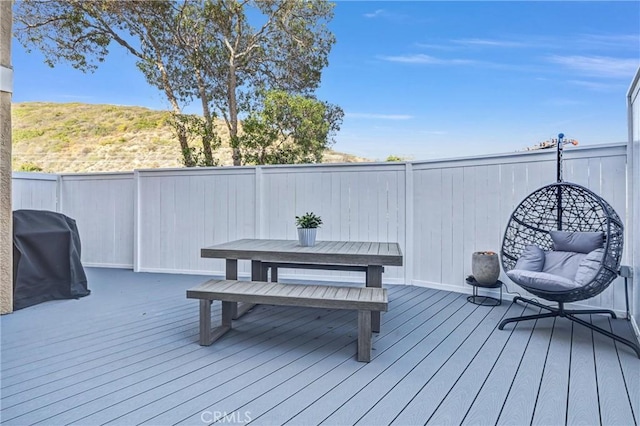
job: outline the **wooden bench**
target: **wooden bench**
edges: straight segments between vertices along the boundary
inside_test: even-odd
[[[232,316],[237,302],[286,306],[298,306],[302,307],[358,310],[358,361],[369,362],[371,358],[371,311],[387,311],[388,299],[386,289],[365,287],[344,287],[321,285],[307,285],[271,283],[260,281],[210,280],[187,291],[187,298],[200,299],[200,315],[199,320],[200,332],[199,345],[209,346],[232,328]],[[211,305],[213,300],[220,300],[222,304],[221,325],[212,330],[211,317]]]
[[[281,262],[260,262],[261,266],[260,275],[253,276],[254,273],[258,273],[258,271],[252,271],[252,278],[262,281],[268,281],[269,276],[268,271],[271,270],[270,281],[274,282],[278,281],[278,268],[299,269],[308,269],[333,270],[355,272],[363,272],[367,274],[366,283],[372,283],[371,287],[382,287],[382,280],[370,280],[368,275],[369,273],[369,267],[366,265],[352,265],[330,264],[303,263]],[[372,332],[380,332],[380,312],[375,312],[372,316]],[[238,307],[238,312],[234,315],[234,319],[238,318],[245,312],[255,305],[245,304]],[[383,274],[385,267],[380,267]]]

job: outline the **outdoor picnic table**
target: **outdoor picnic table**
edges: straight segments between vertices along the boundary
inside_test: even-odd
[[[238,280],[238,260],[251,260],[251,281],[267,281],[269,268],[272,272],[272,281],[277,280],[277,267],[292,268],[360,271],[365,272],[365,286],[370,287],[382,287],[383,266],[403,266],[403,257],[398,243],[380,242],[332,241],[318,241],[314,247],[301,247],[297,240],[251,239],[241,239],[200,249],[202,258],[219,258],[226,259],[225,279],[230,280]],[[380,312],[374,312],[372,316],[372,329],[377,333],[380,329]],[[252,307],[248,305],[239,307],[235,317],[239,317]]]

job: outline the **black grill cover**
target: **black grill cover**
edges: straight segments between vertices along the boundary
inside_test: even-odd
[[[13,266],[14,282],[14,309],[19,309],[51,300],[77,298],[88,295],[87,280],[81,261],[81,249],[80,240],[75,220],[56,212],[36,210],[15,210],[13,214],[13,232],[14,254]]]

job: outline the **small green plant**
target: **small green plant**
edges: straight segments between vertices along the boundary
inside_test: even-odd
[[[308,212],[303,215],[295,217],[296,221],[297,228],[319,228],[322,223],[321,217],[316,215],[312,212],[310,213]]]
[[[28,172],[41,172],[44,170],[38,164],[30,162],[25,162],[27,163],[23,163],[18,167],[17,171]]]

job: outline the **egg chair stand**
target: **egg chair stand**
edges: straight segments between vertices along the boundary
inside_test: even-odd
[[[556,302],[558,306],[551,306],[520,296],[514,297],[513,302],[535,306],[546,312],[504,319],[497,327],[501,330],[509,323],[555,317],[563,317],[589,328],[633,349],[640,359],[640,345],[590,323],[576,315],[595,314],[607,314],[616,320],[616,314],[610,309],[565,309],[565,304],[585,300],[598,295],[608,287],[618,275],[623,247],[623,225],[615,210],[602,198],[585,187],[562,181],[562,148],[564,135],[560,134],[557,143],[557,182],[538,189],[525,198],[514,210],[506,227],[501,250],[501,258],[503,269],[512,281],[533,295],[547,301]],[[598,242],[582,250],[579,244],[569,247],[560,247],[565,242],[560,238],[568,238],[573,244],[582,237]],[[564,257],[554,265],[554,260]],[[568,264],[574,265],[574,269],[568,268]]]
[[[595,325],[575,316],[581,314],[607,314],[616,319],[616,315],[613,311],[605,309],[600,309],[568,310],[564,308],[564,302],[558,302],[558,308],[542,304],[530,299],[520,296],[516,296],[513,300],[514,303],[521,302],[525,304],[530,304],[549,311],[549,312],[531,315],[527,315],[505,319],[499,325],[498,329],[503,330],[505,325],[510,323],[531,320],[535,320],[543,318],[558,317],[563,317],[589,328],[610,338],[632,348],[640,359],[640,345],[631,341],[614,334],[609,331]]]

